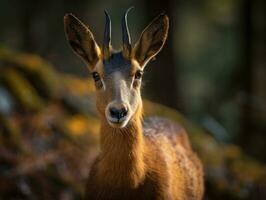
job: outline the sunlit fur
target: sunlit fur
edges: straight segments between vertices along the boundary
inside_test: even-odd
[[[101,151],[97,159],[91,169],[86,189],[86,199],[143,199],[147,200],[160,199],[171,200],[202,199],[203,191],[202,166],[196,155],[192,151],[186,134],[182,128],[162,119],[151,119],[152,123],[149,122],[148,129],[143,128],[142,116],[143,112],[139,86],[132,92],[136,95],[129,94],[130,101],[133,108],[130,119],[124,128],[115,128],[108,123],[105,110],[109,102],[114,100],[114,96],[112,87],[115,87],[115,82],[111,79],[105,78],[102,62],[99,62],[97,68],[102,77],[106,88],[97,90],[97,97],[96,102],[101,120]],[[140,68],[134,59],[131,63],[131,71]],[[160,130],[155,126],[161,123]],[[126,82],[133,82],[130,77]]]
[[[162,48],[167,37],[169,22],[168,17],[164,14],[159,15],[145,28],[141,35],[139,40],[132,51],[114,53],[110,47],[110,52],[104,56],[102,52],[99,48],[89,28],[74,16],[70,14],[65,16],[65,28],[68,41],[73,49],[87,64],[91,73],[97,73],[98,78],[95,80],[96,92],[96,105],[101,121],[100,138],[100,146],[101,150],[97,158],[91,168],[86,187],[85,199],[90,200],[201,200],[203,197],[204,186],[203,181],[203,169],[200,161],[191,148],[187,135],[183,129],[178,125],[168,120],[160,118],[152,118],[142,121],[143,110],[141,96],[141,79],[135,78],[136,72],[143,70],[145,66]],[[122,123],[113,123],[109,110],[109,106],[124,106],[128,108],[128,113],[123,118]],[[166,76],[168,72],[164,72]]]

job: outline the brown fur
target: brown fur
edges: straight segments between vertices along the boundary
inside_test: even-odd
[[[119,52],[123,54],[110,52],[111,57],[105,60],[90,30],[80,21],[72,15],[66,15],[65,20],[65,28],[67,36],[71,46],[76,53],[85,60],[92,72],[97,73],[97,77],[95,81],[96,87],[96,104],[101,120],[101,152],[92,166],[87,183],[85,199],[90,200],[200,200],[203,196],[203,172],[201,162],[192,150],[187,136],[184,130],[179,126],[165,119],[156,118],[150,119],[145,122],[142,121],[142,102],[140,93],[141,81],[138,72],[143,70],[148,61],[158,54],[165,42],[167,37],[169,23],[167,15],[161,14],[156,18],[145,28],[132,52]],[[114,123],[110,117],[110,107],[127,108],[127,113],[122,121]]]
[[[90,199],[117,200],[121,199],[144,200],[171,200],[202,199],[203,193],[203,175],[201,163],[195,154],[191,150],[186,134],[183,129],[176,126],[170,130],[166,130],[174,124],[162,119],[151,119],[148,125],[149,129],[145,131],[142,126],[141,119],[142,109],[140,108],[131,121],[129,126],[124,129],[115,129],[110,127],[106,121],[102,118],[101,137],[101,152],[98,158],[92,166],[86,189],[86,199]],[[160,129],[167,131],[165,134],[153,126],[158,123],[162,123]]]

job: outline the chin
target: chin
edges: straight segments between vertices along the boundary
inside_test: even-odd
[[[116,122],[111,120],[107,118],[107,120],[110,126],[114,128],[121,128],[121,129],[126,127],[127,126],[129,122],[129,118],[125,119],[122,121]]]

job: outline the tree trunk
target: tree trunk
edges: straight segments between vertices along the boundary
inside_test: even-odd
[[[254,0],[256,1],[245,0],[243,6],[243,15],[242,19],[243,36],[242,40],[243,44],[243,48],[242,61],[238,72],[241,77],[240,89],[244,95],[244,99],[241,116],[241,127],[238,137],[239,144],[250,154],[265,161],[266,159],[265,155],[263,154],[266,143],[264,138],[264,134],[266,130],[265,110],[266,94],[265,90],[266,80],[266,76],[265,41],[266,29],[264,5],[265,4],[263,0]]]

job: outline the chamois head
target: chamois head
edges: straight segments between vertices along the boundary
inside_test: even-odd
[[[75,53],[83,59],[88,66],[89,69],[95,82],[97,98],[96,102],[97,108],[100,114],[112,127],[119,128],[125,127],[130,121],[136,112],[138,112],[142,105],[140,90],[142,76],[144,67],[162,48],[166,40],[168,32],[169,22],[168,18],[165,14],[161,14],[154,19],[144,30],[135,46],[132,49],[130,36],[127,23],[127,15],[131,7],[125,13],[122,19],[122,39],[123,43],[122,50],[117,52],[113,51],[111,44],[111,18],[105,10],[106,21],[103,44],[101,48],[97,44],[92,33],[88,27],[72,14],[66,14],[64,18],[65,31],[68,40]]]

